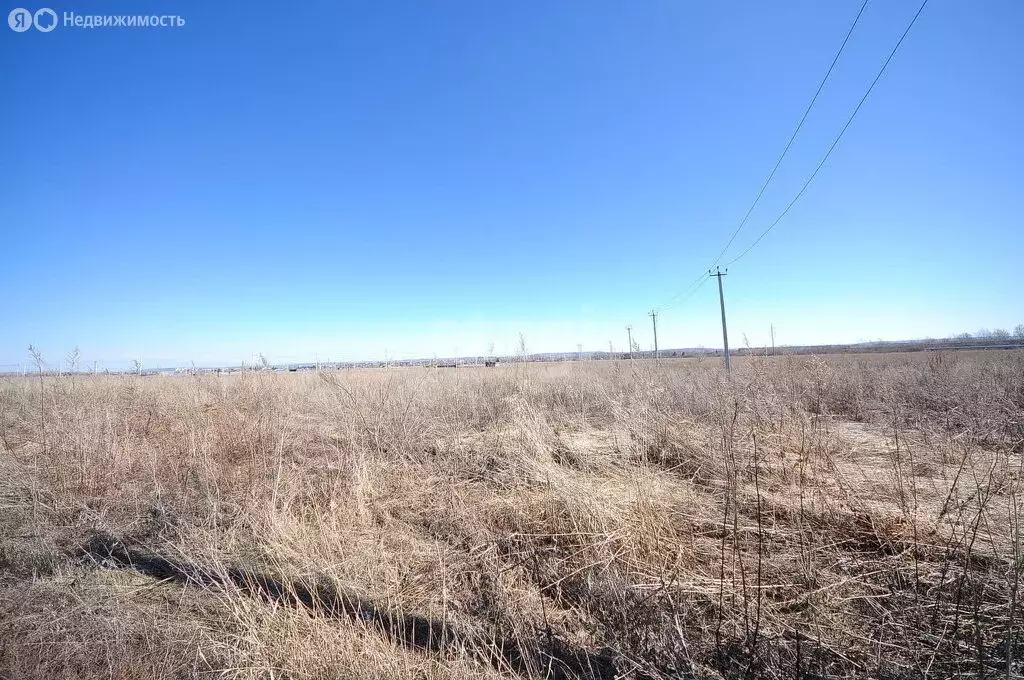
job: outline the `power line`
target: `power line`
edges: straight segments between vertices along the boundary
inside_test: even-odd
[[[809,103],[779,158],[741,221],[722,250],[715,259],[711,266],[715,266],[732,244],[734,240],[749,219],[771,181],[774,177],[797,137],[844,50],[866,7],[869,0],[864,0],[854,20],[845,36],[826,73]]]
[[[789,138],[785,147],[743,218],[713,262],[709,265],[709,269],[719,263],[722,257],[732,244],[739,233],[748,221],[753,211],[758,204],[792,146],[843,52],[867,5],[870,0],[864,0],[832,61],[792,134]],[[663,309],[680,304],[691,297],[708,280],[703,272],[683,289],[657,307]],[[672,304],[679,296],[685,296],[679,301]]]
[[[699,284],[705,280],[703,273],[698,278],[694,279],[691,283],[655,308],[662,310],[680,304],[691,296],[696,290],[694,287],[696,284],[699,289]],[[677,302],[673,302],[679,298],[685,295],[682,299]]]
[[[695,295],[703,286],[708,280],[707,276],[702,274],[699,280],[695,280],[696,286],[692,283],[689,287],[676,296],[680,295],[684,292],[688,292],[685,296],[669,304],[664,304],[658,308],[660,312],[681,305]]]
[[[840,141],[887,68],[889,64],[927,5],[928,0],[924,0],[843,127],[811,174],[796,195],[772,224],[767,227],[748,248],[724,265],[728,267],[741,259],[753,249],[785,216],[806,191]],[[865,0],[857,14],[826,74],[779,158],[751,206],[723,249],[715,259],[712,266],[718,263],[747,221],[787,154],[842,53],[869,0]],[[696,293],[708,279],[703,273],[687,286],[657,308],[663,310],[686,301]],[[724,300],[720,300],[722,304],[724,312]],[[720,298],[724,296],[720,289]]]
[[[923,0],[921,5],[883,64],[881,68],[862,97],[851,115],[813,172],[804,183],[800,190],[783,211],[758,237],[750,246],[739,255],[726,263],[727,267],[735,263],[747,254],[780,222],[805,192],[834,150],[852,123],[857,114],[880,79],[906,37],[915,24],[929,0]]]

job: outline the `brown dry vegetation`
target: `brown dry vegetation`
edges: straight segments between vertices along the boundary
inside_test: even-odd
[[[730,380],[716,362],[695,360],[505,366],[495,369],[420,369],[191,377],[67,376],[0,380],[0,678],[456,678],[625,677],[1021,677],[1024,646],[1019,600],[1024,413],[1024,352],[744,358]]]

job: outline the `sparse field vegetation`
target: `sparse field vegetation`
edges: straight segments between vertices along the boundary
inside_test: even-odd
[[[1008,678],[1024,674],[1024,623],[1019,605],[1024,427],[1024,350],[867,356],[744,357],[728,378],[717,361],[677,360],[503,366],[493,369],[411,369],[161,377],[64,375],[0,380],[0,678],[362,678],[975,677]]]

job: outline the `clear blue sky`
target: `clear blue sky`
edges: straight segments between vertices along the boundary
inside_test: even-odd
[[[644,347],[651,345],[649,309],[663,303],[707,267],[742,217],[798,120],[860,6],[860,1],[716,2],[673,0],[574,2],[362,1],[312,3],[146,3],[146,13],[183,15],[184,28],[57,28],[50,33],[1,31],[0,57],[5,68],[0,223],[4,256],[0,275],[0,364],[19,364],[33,342],[54,362],[78,345],[85,361],[173,363],[250,360],[256,351],[280,361],[445,355],[513,351],[521,331],[531,351],[624,348],[628,322]],[[774,322],[780,344],[935,336],[1024,323],[1024,173],[1021,114],[1024,109],[1024,2],[932,0],[835,152],[791,214],[725,278],[732,344],[763,344]],[[872,0],[793,149],[732,250],[743,250],[791,199],[826,149],[917,9],[918,0]],[[663,311],[658,330],[662,347],[721,346],[716,289],[707,284],[683,304]],[[140,4],[114,1],[51,6],[81,14],[135,14]]]

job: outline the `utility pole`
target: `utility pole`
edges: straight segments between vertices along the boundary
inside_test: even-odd
[[[626,330],[627,328],[628,340],[628,353],[629,359],[633,359],[633,343],[631,335],[632,327],[631,325],[627,325]]]
[[[724,294],[723,290],[722,277],[727,275],[727,269],[724,274],[718,267],[714,273],[709,271],[709,275],[718,279],[718,285],[720,296],[721,314],[723,337],[725,365],[727,372],[731,372],[731,366],[726,321],[726,315],[724,303]]]
[[[614,354],[613,344],[611,340],[609,340],[609,358],[612,358],[613,352]]]
[[[652,319],[654,335],[654,345],[655,357],[656,359],[660,358],[659,356],[657,336],[657,325],[656,321],[658,312],[653,309],[649,314]]]

